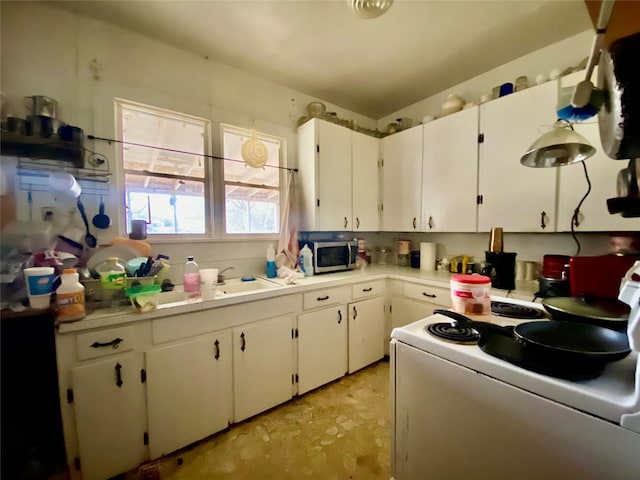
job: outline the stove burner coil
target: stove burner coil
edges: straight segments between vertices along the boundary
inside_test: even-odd
[[[443,339],[453,343],[464,344],[477,344],[480,337],[477,331],[467,326],[460,326],[445,322],[444,322],[430,324],[424,329],[430,334],[441,339]]]
[[[531,320],[544,318],[545,314],[541,310],[526,306],[505,302],[491,301],[491,310],[494,315],[510,318],[523,319]]]

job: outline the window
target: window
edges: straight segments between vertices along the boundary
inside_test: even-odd
[[[142,219],[148,222],[148,234],[204,234],[207,230],[206,187],[206,160],[203,155],[207,150],[209,121],[160,109],[116,100],[121,138],[121,156],[124,173],[126,213],[125,222],[128,230],[132,219]]]
[[[227,160],[223,161],[223,169],[225,200],[225,233],[230,234],[278,234],[280,224],[280,170],[282,146],[282,140],[277,138],[227,125],[222,125],[222,134],[223,156]],[[253,168],[245,165],[242,160],[242,146],[245,141],[253,139],[254,135],[266,148],[268,155],[265,167],[261,168]]]
[[[119,133],[121,160],[124,174],[125,224],[129,233],[131,220],[144,220],[148,222],[147,233],[154,235],[213,235],[214,231],[233,235],[278,234],[280,225],[280,167],[284,162],[284,139],[229,125],[221,125],[222,157],[212,157],[209,152],[209,140],[210,124],[208,120],[116,98],[116,119]],[[264,168],[253,168],[245,165],[241,154],[243,142],[257,138],[267,149],[267,160]],[[218,206],[213,207],[214,191]]]

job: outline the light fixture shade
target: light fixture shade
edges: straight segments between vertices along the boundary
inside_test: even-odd
[[[545,133],[533,143],[529,149],[520,159],[521,164],[528,167],[540,168],[557,167],[567,165],[585,160],[595,154],[595,148],[581,135],[573,130],[567,122],[557,121],[552,130]]]
[[[347,0],[350,7],[356,14],[362,18],[369,19],[380,16],[388,10],[393,2],[393,0]]]

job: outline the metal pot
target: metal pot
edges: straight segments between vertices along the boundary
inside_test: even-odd
[[[25,104],[29,111],[29,115],[36,116],[43,116],[52,118],[56,118],[58,113],[58,103],[56,100],[49,97],[37,95],[38,96],[28,96],[24,98],[28,100]]]

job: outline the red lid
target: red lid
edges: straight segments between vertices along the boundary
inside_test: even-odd
[[[451,279],[460,283],[469,284],[490,284],[491,281],[489,277],[478,274],[455,274],[451,275]]]

